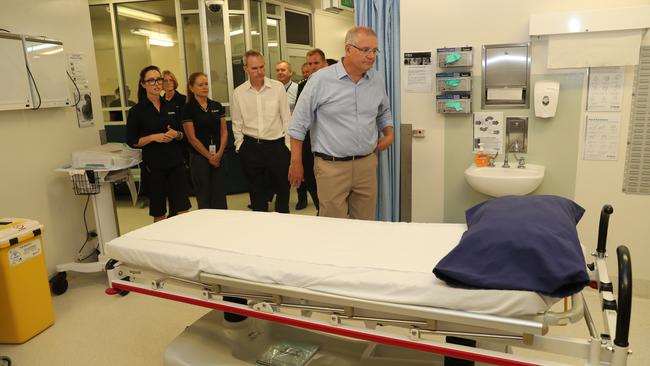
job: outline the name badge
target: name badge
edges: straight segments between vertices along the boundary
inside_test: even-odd
[[[216,154],[216,145],[212,144],[210,145],[209,146],[209,153],[212,154]]]
[[[168,115],[175,115],[176,113],[177,112],[170,111],[169,110]]]

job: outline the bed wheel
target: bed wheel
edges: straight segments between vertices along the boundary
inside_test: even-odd
[[[68,287],[67,274],[66,272],[60,272],[53,276],[50,280],[50,288],[52,293],[56,295],[61,295],[66,292]]]
[[[119,292],[119,295],[123,297],[129,294],[131,292],[127,290],[123,290]]]
[[[1,356],[0,359],[0,366],[11,366],[11,360],[10,358],[5,356]]]

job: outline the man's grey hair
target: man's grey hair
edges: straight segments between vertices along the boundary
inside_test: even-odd
[[[263,56],[259,51],[251,49],[251,50],[246,51],[245,56],[244,54],[243,60],[244,66],[247,66],[248,62],[248,58],[253,57],[258,57],[263,58]]]
[[[279,64],[284,63],[287,65],[289,71],[292,71],[292,67],[290,63],[288,61],[284,60],[279,60],[281,61],[277,61],[275,65],[277,67]]]
[[[356,45],[357,39],[358,34],[363,34],[371,36],[377,38],[377,36],[374,30],[368,27],[361,26],[357,26],[348,30],[345,37],[345,44],[349,44]]]

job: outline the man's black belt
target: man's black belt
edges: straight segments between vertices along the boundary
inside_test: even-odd
[[[285,138],[283,137],[273,140],[268,140],[256,138],[246,135],[244,135],[244,141],[247,141],[252,142],[258,144],[268,144],[272,143],[283,142]]]
[[[314,152],[314,155],[321,158],[322,159],[328,161],[349,161],[361,159],[366,157],[370,155],[371,154],[340,157],[336,157],[332,156],[322,153],[318,152]]]

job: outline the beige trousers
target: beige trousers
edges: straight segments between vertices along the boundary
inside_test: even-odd
[[[314,171],[317,183],[320,206],[319,215],[327,217],[347,218],[369,220],[375,220],[376,216],[377,182],[377,157],[374,153],[362,159],[349,161],[327,161],[319,157],[315,157]]]

